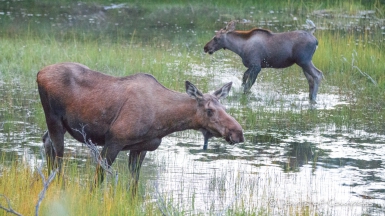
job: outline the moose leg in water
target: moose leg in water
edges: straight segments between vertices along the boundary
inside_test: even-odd
[[[245,93],[249,92],[252,86],[255,82],[257,78],[257,77],[261,70],[261,66],[259,65],[253,65],[244,73],[243,78],[242,86],[244,87],[244,93]]]
[[[317,91],[318,93],[318,88],[320,84],[323,77],[322,72],[314,66],[312,62],[307,63],[309,64],[300,65],[302,68],[306,78],[307,78],[309,85],[309,97],[311,101],[316,101]]]
[[[43,144],[45,149],[46,157],[47,157],[49,173],[52,169],[58,168],[58,172],[61,173],[62,164],[64,152],[64,134],[66,131],[60,122],[57,121],[57,116],[51,115],[47,116],[46,114],[46,119],[47,125],[50,124],[50,127],[49,127],[47,132],[43,135]]]
[[[55,151],[54,151],[51,139],[50,139],[48,131],[46,131],[43,136],[42,138],[43,144],[43,146],[45,150],[45,154],[47,162],[48,170],[49,175],[52,169],[53,171],[54,165],[55,155]]]
[[[135,185],[136,185],[139,179],[140,169],[147,152],[148,151],[135,151],[131,150],[129,154],[129,169],[132,177],[133,177]]]
[[[209,131],[203,129],[199,130],[201,131],[204,137],[204,141],[203,150],[207,150],[208,144],[208,140],[213,137],[213,133],[212,135]]]
[[[123,146],[122,146],[118,144],[114,144],[106,143],[102,150],[101,155],[105,159],[107,163],[107,167],[102,168],[100,163],[99,165],[98,163],[95,176],[95,180],[94,182],[96,186],[104,180],[105,168],[109,168],[115,160],[118,154],[122,149]]]

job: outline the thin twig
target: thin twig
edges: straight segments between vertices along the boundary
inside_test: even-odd
[[[91,155],[95,163],[96,163],[101,167],[108,173],[112,175],[113,175],[113,171],[109,165],[108,164],[106,159],[103,159],[97,147],[90,139],[88,140],[87,141],[85,130],[84,132],[85,125],[80,126],[82,127],[81,131],[77,129],[73,129],[78,132],[83,136],[84,144],[90,149]]]
[[[21,216],[23,215],[19,213],[12,209],[10,202],[10,201],[5,195],[1,194],[0,195],[1,196],[6,200],[8,207],[9,208],[6,208],[1,205],[0,204],[0,209],[2,209],[9,213],[15,214],[16,215]]]
[[[46,191],[47,191],[50,184],[52,182],[56,175],[58,171],[58,168],[52,172],[49,176],[47,180],[42,172],[42,162],[40,166],[41,167],[37,167],[37,170],[40,176],[42,177],[43,187],[42,191],[39,194],[39,198],[37,203],[35,207],[35,215],[38,216],[39,209],[42,201],[44,198]],[[40,151],[40,152],[42,159],[43,162],[45,158],[43,152],[43,145]]]
[[[356,66],[354,64],[352,67],[358,70],[362,75],[367,77],[373,84],[377,86],[377,82],[371,77],[366,73],[360,70],[361,69]]]
[[[44,175],[41,170],[41,166],[40,168],[37,168],[38,173],[39,173],[42,178],[43,182],[43,188],[41,192],[39,194],[39,198],[35,208],[35,215],[38,216],[38,214],[40,206],[41,203],[44,198],[46,192],[50,184],[53,180],[55,177],[58,170],[59,169],[54,170],[49,176],[47,180],[46,180]]]
[[[92,157],[94,162],[98,165],[107,173],[113,176],[115,173],[115,186],[117,186],[118,180],[118,172],[112,169],[111,166],[108,165],[106,158],[103,159],[97,147],[90,139],[88,140],[87,140],[85,131],[84,129],[86,125],[81,125],[81,131],[77,129],[73,129],[78,132],[83,136],[84,144],[90,149],[91,157]]]
[[[357,52],[355,50],[353,54],[352,52],[352,60],[351,65],[353,69],[357,69],[361,74],[362,75],[366,77],[376,86],[377,86],[377,82],[371,77],[366,73],[361,70],[358,66],[354,65],[355,60],[355,56],[357,56]],[[344,61],[348,63],[347,59],[344,57],[342,57]]]

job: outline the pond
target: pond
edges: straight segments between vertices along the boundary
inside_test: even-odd
[[[385,213],[385,127],[370,127],[372,110],[366,107],[354,105],[358,99],[327,81],[321,85],[316,106],[309,103],[305,77],[300,72],[299,67],[281,70],[265,69],[248,95],[242,95],[241,78],[245,69],[238,58],[229,51],[219,51],[204,62],[190,64],[188,74],[208,83],[208,88],[211,92],[222,83],[233,81],[233,88],[229,97],[222,103],[243,120],[251,109],[258,115],[255,124],[244,125],[245,143],[230,146],[222,139],[211,139],[207,150],[203,150],[203,137],[199,132],[189,131],[175,133],[165,138],[157,150],[149,153],[144,162],[140,180],[156,191],[150,195],[155,202],[166,202],[174,208],[193,209],[187,214],[203,214],[210,211],[220,215],[234,203],[251,203],[256,208],[268,208],[271,215],[287,214],[292,206],[313,206],[319,214],[332,215],[377,215]],[[51,13],[46,13],[48,5],[29,5],[25,2],[14,2],[6,7],[0,7],[0,21],[4,27],[1,31],[2,35],[11,34],[10,31],[21,32],[26,26],[37,27],[43,32],[56,32],[58,37],[67,38],[70,31],[81,36],[85,28],[96,36],[107,33],[112,37],[139,37],[144,44],[162,40],[187,46],[193,55],[203,56],[203,46],[193,45],[195,36],[207,38],[207,43],[227,19],[210,16],[202,28],[195,24],[197,15],[191,10],[183,7],[168,7],[150,12],[140,5],[114,4],[103,5],[76,3],[56,6]],[[39,127],[33,115],[41,109],[36,87],[16,77],[10,81],[0,76],[0,103],[7,104],[0,109],[0,149],[6,160],[13,160],[16,153],[19,159],[26,161],[33,167],[42,162],[40,155],[41,137],[45,129]],[[238,28],[247,29],[255,26],[279,32],[305,28],[302,22],[307,16],[317,24],[317,34],[360,34],[368,28],[373,38],[382,38],[384,23],[375,18],[375,12],[366,10],[353,14],[337,14],[327,10],[318,10],[308,14],[293,14],[289,9],[275,10],[260,10],[252,8],[243,15],[244,25]],[[72,160],[78,160],[80,164],[89,157],[87,149],[66,135],[66,155]],[[302,115],[333,119],[350,109],[363,113],[362,117],[347,123],[328,121],[310,121]],[[291,73],[291,79],[303,85],[288,90],[285,81],[277,85],[282,73]],[[125,152],[120,152],[118,162],[126,163],[128,158]],[[384,122],[384,108],[379,108],[380,116]],[[257,122],[260,118],[264,120],[262,125]],[[182,63],[175,61],[174,67]],[[204,9],[195,13],[205,13]]]

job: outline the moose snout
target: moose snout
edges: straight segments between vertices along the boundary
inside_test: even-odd
[[[227,138],[226,136],[226,141],[230,144],[232,145],[238,143],[244,142],[244,138],[242,130],[238,130],[236,131],[229,131]]]
[[[208,46],[207,44],[204,48],[204,52],[207,53],[211,54],[209,55],[213,54],[213,50],[212,52]]]

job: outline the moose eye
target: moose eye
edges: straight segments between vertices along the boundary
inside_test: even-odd
[[[219,39],[216,37],[214,37],[214,40],[216,43]]]
[[[208,109],[206,110],[208,117],[211,117],[213,114],[213,110],[212,109]]]

